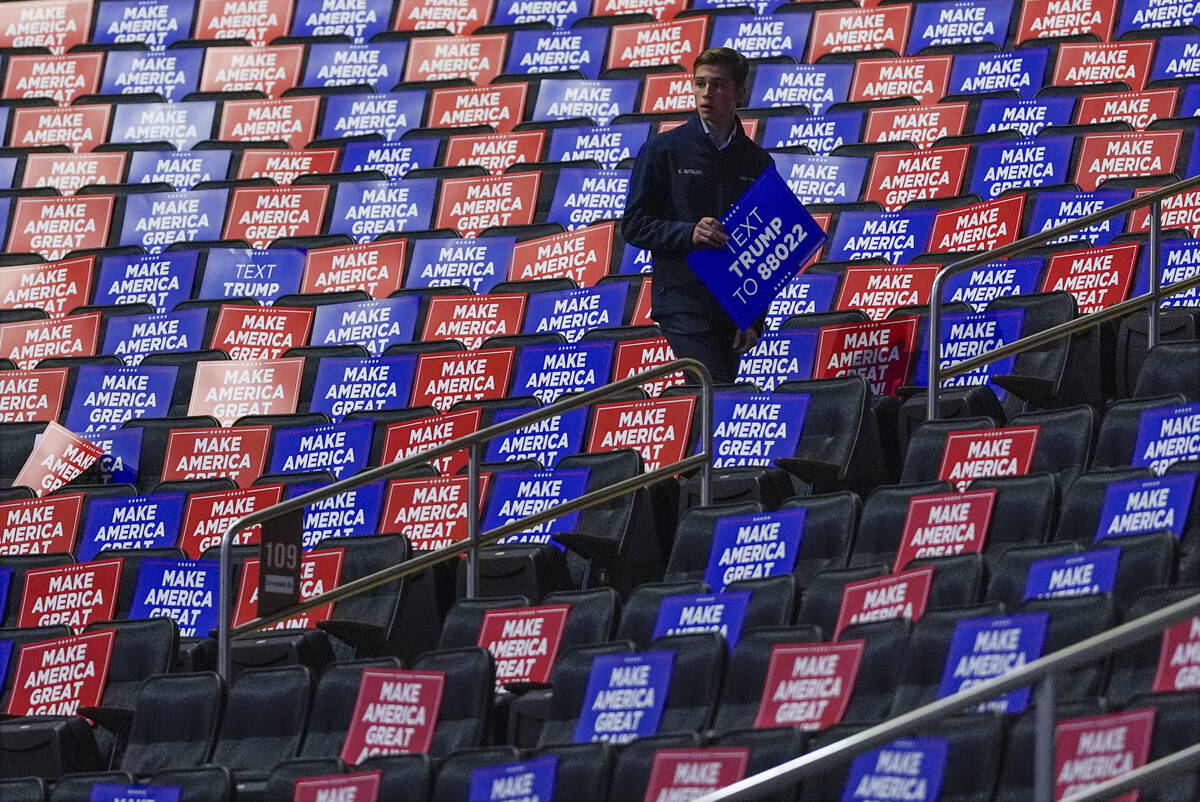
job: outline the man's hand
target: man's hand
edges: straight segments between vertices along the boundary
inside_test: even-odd
[[[761,334],[761,330],[756,326],[751,326],[749,329],[738,331],[733,340],[733,351],[737,354],[741,355],[749,351],[754,348]]]
[[[703,217],[695,224],[692,234],[692,242],[696,247],[721,248],[726,244],[727,238],[722,225],[719,221],[711,217]]]

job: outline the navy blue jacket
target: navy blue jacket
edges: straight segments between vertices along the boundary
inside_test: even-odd
[[[697,113],[693,113],[684,125],[651,139],[642,147],[632,173],[624,215],[621,224],[624,241],[653,253],[652,315],[687,313],[727,316],[716,300],[683,259],[692,249],[692,230],[701,217],[719,218],[773,161],[769,154],[744,134],[740,121],[736,121],[732,141],[721,151],[705,132]]]

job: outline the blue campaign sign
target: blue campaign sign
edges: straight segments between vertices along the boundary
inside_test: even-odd
[[[467,802],[530,802],[534,800],[551,800],[554,796],[557,773],[558,756],[551,754],[525,761],[474,769],[471,773]]]
[[[606,742],[624,744],[637,738],[656,734],[670,686],[674,652],[665,650],[626,654],[605,654],[594,656],[574,738],[575,742]]]
[[[14,188],[15,176],[18,158],[14,156],[12,157],[0,157],[0,187],[5,188]],[[0,121],[0,130],[4,124]]]
[[[1138,432],[1131,464],[1135,467],[1147,467],[1160,476],[1173,462],[1200,458],[1200,402],[1187,405],[1157,407],[1143,411],[1140,416]]]
[[[948,739],[937,737],[901,739],[858,756],[852,761],[840,802],[861,802],[866,799],[875,802],[903,801],[908,802],[936,802],[939,798],[949,751]]]
[[[295,248],[250,249],[246,248],[210,248],[198,297],[204,299],[252,297],[263,306],[272,303],[283,295],[299,292],[304,272],[306,251]]]
[[[805,64],[797,65],[775,64],[763,64],[755,70],[749,106],[753,108],[800,105],[808,106],[814,114],[821,114],[827,111],[831,105],[847,101],[854,70],[854,64]]]
[[[324,358],[319,361],[308,410],[327,413],[334,422],[338,422],[351,412],[402,409],[409,405],[417,358],[415,354],[373,357]]]
[[[876,258],[880,258],[897,265],[910,263],[913,258],[927,250],[937,212],[935,209],[917,209],[905,211],[882,212],[844,212],[839,215],[829,248],[828,259],[849,261]]]
[[[1160,244],[1160,287],[1164,288],[1200,274],[1200,239],[1166,240]],[[1140,254],[1140,264],[1135,276],[1134,288],[1131,293],[1132,297],[1149,291],[1149,258],[1151,249],[1143,248]],[[1161,302],[1161,307],[1193,307],[1200,306],[1200,288],[1192,288],[1165,298]]]
[[[1039,560],[1029,566],[1023,600],[1095,595],[1112,592],[1121,554],[1121,548],[1113,547],[1078,554]]]
[[[201,181],[224,180],[228,177],[231,150],[208,150],[170,151],[133,151],[129,157],[128,183],[166,183],[178,190],[189,190]]]
[[[350,94],[335,94],[325,98],[325,108],[322,120],[320,137],[325,138],[338,138],[377,134],[388,140],[398,140],[403,133],[422,124],[426,96],[424,91],[410,91]]]
[[[515,237],[489,237],[485,238],[452,238],[420,239],[411,242],[412,254],[406,280],[406,288],[423,288],[447,286],[464,286],[476,293],[487,293],[497,284],[507,279],[516,241]]]
[[[732,649],[739,641],[751,595],[751,591],[734,591],[708,595],[672,595],[661,599],[652,638],[702,632],[717,632],[724,637],[728,648]]]
[[[753,382],[761,392],[773,392],[782,382],[811,379],[815,355],[818,331],[814,329],[798,331],[766,331],[760,337],[754,348],[741,356],[736,377],[737,382]]]
[[[695,0],[689,4],[689,9],[719,10],[729,8],[739,8],[750,7],[758,14],[763,15],[767,14],[786,4],[789,0],[754,0],[750,2],[743,0]]]
[[[376,92],[389,90],[399,82],[407,51],[407,41],[390,41],[365,44],[319,43],[310,44],[301,85],[307,87],[324,87],[369,84]]]
[[[330,233],[350,235],[357,242],[369,242],[383,234],[428,229],[432,218],[438,183],[436,178],[407,178],[398,180],[376,181],[344,181],[337,185],[329,229]]]
[[[219,589],[220,565],[216,561],[168,560],[146,559],[140,563],[134,597],[128,617],[133,621],[157,617],[169,617],[176,621],[182,637],[206,637],[217,624],[217,600]]]
[[[776,170],[768,168],[720,219],[729,238],[725,248],[694,251],[687,255],[687,263],[719,301],[740,329],[749,328],[766,310],[774,298],[824,242],[826,234],[798,200]]]
[[[304,507],[302,522],[302,550],[307,551],[317,547],[325,538],[366,536],[377,533],[385,492],[385,482],[374,482],[352,490],[346,491]],[[293,498],[319,488],[318,484],[307,483],[287,486],[284,498]]]
[[[941,329],[942,348],[940,366],[945,368],[1017,340],[1021,335],[1025,310],[1018,308],[961,314],[947,314],[942,318]],[[1006,375],[1012,372],[1016,355],[992,361],[974,371],[941,380],[942,387],[964,387],[989,385],[1001,401],[1006,397],[1006,390],[990,382],[992,376]],[[928,387],[928,354],[929,344],[927,339],[922,342],[921,355],[917,362],[913,380],[915,386]]]
[[[865,157],[847,157],[784,153],[775,153],[774,157],[776,168],[798,200],[804,204],[841,203],[856,203],[860,197],[869,159]]]
[[[65,426],[76,433],[118,429],[128,420],[135,418],[150,417],[162,418],[168,415],[178,370],[177,366],[130,366],[116,367],[92,365],[84,365],[77,368],[77,376],[70,406],[64,421]]]
[[[1104,501],[1095,536],[1096,541],[1106,537],[1134,535],[1166,530],[1181,539],[1187,525],[1196,483],[1196,473],[1181,473],[1168,475],[1153,479],[1138,479],[1110,483],[1106,488]]]
[[[598,341],[551,345],[527,346],[520,351],[511,393],[515,396],[532,395],[544,404],[551,403],[564,393],[575,393],[594,389],[608,382],[612,372],[612,358],[614,346],[613,341]]]
[[[497,0],[491,23],[498,26],[534,22],[546,22],[556,29],[570,28],[575,22],[591,13],[592,4],[586,0],[520,0]]]
[[[291,31],[293,36],[329,36],[344,35],[356,42],[366,41],[376,34],[388,30],[393,6],[391,0],[297,0]]]
[[[1035,193],[1034,203],[1027,235],[1039,233],[1073,221],[1130,199],[1133,191],[1117,190],[1103,190],[1091,192],[1080,192],[1051,190]],[[1127,214],[1122,214],[1053,240],[1051,244],[1083,240],[1095,246],[1106,245],[1125,230]]]
[[[999,140],[979,143],[976,149],[975,165],[970,185],[970,191],[986,200],[996,198],[1008,189],[1047,186],[1064,183],[1068,181],[1070,160],[1075,138],[1068,136],[1031,137],[1019,140]]]
[[[547,216],[548,221],[561,223],[569,230],[581,228],[602,220],[616,219],[622,217],[628,192],[631,169],[597,170],[591,168],[567,168],[560,169],[550,209]]]
[[[848,143],[860,142],[865,113],[861,111],[845,111],[804,116],[796,115],[786,115],[772,116],[766,119],[762,140],[763,147],[769,149],[803,146],[816,154],[828,155],[836,148]]]
[[[1127,32],[1159,28],[1172,28],[1194,26],[1200,24],[1200,8],[1188,0],[1145,0],[1137,3],[1124,3],[1120,5],[1120,11],[1113,35],[1114,40],[1122,38]]]
[[[721,590],[734,581],[789,574],[793,570],[801,543],[807,516],[807,508],[798,508],[766,513],[722,517],[716,522],[705,577],[706,583],[712,588]]]
[[[750,394],[735,392],[714,393],[714,428],[713,443],[714,467],[749,466],[768,466],[774,458],[793,456],[801,434],[809,402],[808,394]]]
[[[75,557],[82,563],[95,559],[102,551],[110,549],[140,549],[175,547],[178,538],[187,497],[185,493],[163,493],[145,496],[98,497],[89,501]]]
[[[102,353],[120,356],[127,365],[138,365],[148,354],[200,350],[206,347],[204,336],[207,313],[205,309],[197,308],[162,314],[124,316],[112,318],[107,323]]]
[[[977,311],[982,311],[996,297],[1036,293],[1044,266],[1043,260],[1039,258],[1020,258],[999,262],[993,262],[971,270],[951,276],[944,285],[943,297],[946,302],[960,302],[970,304]]]
[[[586,80],[574,79],[546,79],[541,82],[536,101],[532,121],[550,121],[577,118],[590,118],[596,125],[607,126],[618,115],[635,112],[641,81],[635,78],[627,79]]]
[[[523,333],[559,332],[570,342],[576,342],[590,329],[605,327],[620,326],[624,324],[624,312],[629,286],[624,283],[612,283],[577,289],[535,293],[529,294],[523,328]]]
[[[833,300],[838,286],[838,276],[831,274],[802,273],[793,278],[779,293],[768,308],[765,322],[767,331],[779,329],[785,320],[796,315],[811,314],[829,311],[832,307]]]
[[[974,133],[988,133],[1007,130],[1017,131],[1021,136],[1032,137],[1049,125],[1070,125],[1072,120],[1076,99],[1070,96],[1015,100],[1004,98],[986,98],[981,101],[974,128]]]
[[[378,356],[392,344],[412,342],[420,300],[416,295],[378,300],[323,305],[316,309],[310,341],[312,346],[356,344],[363,345],[371,355]]]
[[[158,253],[170,245],[182,242],[215,240],[221,238],[229,193],[227,189],[193,189],[186,191],[131,194],[127,196],[119,244],[140,246],[150,253]]]
[[[1049,612],[1037,612],[1005,617],[987,617],[963,619],[956,624],[944,667],[938,698],[943,698],[1020,667],[1041,656],[1049,620]],[[1007,713],[1020,713],[1028,706],[1029,690],[1027,686],[1008,692],[973,709]]]
[[[489,499],[482,523],[485,532],[554,507],[587,493],[590,472],[587,468],[537,471],[505,471],[492,474]],[[580,518],[580,510],[575,510],[500,539],[499,544],[519,543],[548,544],[563,549],[553,538],[554,534],[573,532]]]
[[[649,274],[653,272],[652,255],[651,251],[638,248],[626,243],[623,250],[621,262],[618,271],[619,275],[644,274]]]
[[[395,142],[365,141],[350,142],[343,146],[339,169],[344,172],[379,171],[390,179],[403,178],[412,169],[436,167],[439,144],[438,140],[421,138]]]
[[[272,456],[270,467],[271,473],[295,473],[328,470],[338,479],[358,472],[367,466],[370,456],[374,423],[369,418],[332,424],[276,429],[273,434]]]
[[[100,93],[117,95],[141,93],[157,93],[169,101],[180,100],[185,95],[198,89],[205,52],[204,48],[179,48],[169,50],[150,52],[134,50],[112,50],[108,52],[100,88]]]
[[[1200,164],[1200,147],[1193,140],[1187,160],[1187,174],[1191,176]]]
[[[160,312],[167,312],[180,302],[191,297],[198,261],[198,253],[194,251],[174,251],[155,255],[135,255],[107,256],[101,259],[93,302],[98,305],[147,303]],[[118,318],[108,320],[108,332],[111,337],[113,324]]]
[[[912,27],[908,42],[907,53],[913,56],[925,47],[986,42],[1004,47],[1013,8],[1013,0],[940,0],[939,2],[921,3],[914,6]]]
[[[95,476],[95,484],[132,484],[137,482],[140,462],[143,429],[139,426],[125,429],[109,430],[80,434],[85,439],[101,448],[103,453],[90,472]]]
[[[111,784],[96,784],[91,787],[89,802],[179,802],[182,792],[180,786],[154,786]]]
[[[512,74],[528,74],[579,71],[586,79],[599,79],[608,37],[608,29],[604,27],[585,27],[571,30],[518,30],[513,32],[507,65],[505,72]]]
[[[549,161],[563,162],[585,160],[595,160],[605,169],[615,169],[622,159],[635,157],[650,135],[650,122],[642,122],[600,126],[586,126],[559,128],[550,131]]]
[[[554,468],[563,457],[578,454],[582,449],[589,416],[587,409],[581,407],[543,420],[492,439],[488,443],[485,459],[489,461],[506,462],[534,459],[546,468]],[[501,423],[532,411],[538,407],[531,406],[496,411],[493,422]]]
[[[194,10],[193,4],[171,2],[167,0],[102,0],[97,4],[96,18],[90,41],[97,44],[144,43],[153,51],[161,50],[177,40],[189,37],[192,25]],[[119,51],[112,50],[110,55]]]
[[[1149,79],[1154,80],[1195,77],[1200,74],[1200,38],[1193,34],[1166,35],[1158,39]]]
[[[811,22],[811,12],[775,15],[771,14],[755,15],[718,15],[713,18],[710,47],[731,47],[751,59],[789,56],[799,61],[803,61]]]
[[[1185,118],[1200,115],[1200,85],[1194,83],[1184,87],[1182,96],[1179,101],[1176,116]]]
[[[0,569],[0,609],[6,609],[7,599],[11,581],[12,568],[4,567]],[[7,656],[4,652],[0,651],[0,667],[7,668]],[[0,645],[7,643],[12,643],[9,641],[0,641]],[[0,683],[4,678],[3,674],[0,674]]]
[[[1045,73],[1049,59],[1049,48],[1030,48],[1021,50],[996,53],[960,53],[955,56],[947,92],[957,94],[977,94],[1004,91],[1016,91],[1024,98],[1031,98],[1045,84]]]
[[[213,126],[217,111],[215,99],[207,101],[118,104],[114,106],[112,126],[109,141],[115,143],[136,143],[166,141],[179,150],[189,150],[199,142],[213,137]]]
[[[5,684],[7,683],[11,657],[14,644],[12,640],[6,639],[0,639],[0,684]],[[4,569],[6,574],[10,569]]]

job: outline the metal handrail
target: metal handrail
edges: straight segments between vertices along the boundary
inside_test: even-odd
[[[577,394],[399,460],[370,469],[249,514],[232,523],[221,538],[220,551],[218,651],[218,672],[227,679],[230,675],[230,639],[325,604],[331,603],[469,553],[467,596],[473,595],[476,550],[505,536],[572,511],[600,503],[677,474],[697,468],[701,469],[701,504],[711,503],[713,404],[713,383],[707,368],[696,359],[682,358],[588,391]],[[350,582],[312,598],[232,628],[231,624],[231,565],[233,538],[239,531],[372,482],[390,478],[406,470],[468,447],[469,451],[467,539],[421,555]],[[480,534],[478,508],[479,447],[493,438],[592,403],[678,371],[690,371],[700,378],[701,451],[648,473],[642,473]]]

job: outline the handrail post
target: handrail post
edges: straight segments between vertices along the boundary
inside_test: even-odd
[[[927,370],[928,379],[926,421],[932,421],[937,419],[941,378],[939,374],[940,360],[941,300],[943,283],[949,274],[949,268],[937,271],[933,280],[929,302],[928,327],[926,341],[928,349]]]
[[[231,650],[229,629],[231,625],[232,607],[230,598],[232,591],[231,571],[232,567],[232,547],[233,535],[237,528],[236,524],[223,534],[220,544],[219,561],[218,612],[218,659],[217,666],[220,676],[228,681],[231,676]]]
[[[478,591],[478,544],[480,528],[479,513],[480,508],[479,487],[480,464],[479,455],[479,442],[473,442],[469,448],[467,520],[468,537],[472,544],[467,556],[466,598],[471,599],[475,598]]]
[[[1034,802],[1054,802],[1054,752],[1055,706],[1054,671],[1046,674],[1037,687],[1035,718],[1034,791]]]
[[[1159,342],[1160,304],[1160,261],[1161,237],[1160,200],[1155,200],[1151,206],[1149,218],[1150,223],[1149,234],[1149,285],[1151,296],[1147,335],[1148,348],[1153,348]]]
[[[701,392],[701,413],[702,447],[704,452],[707,456],[702,468],[701,485],[701,506],[707,506],[711,504],[711,492],[713,469],[713,391],[713,381],[707,371],[696,371],[700,374]]]

